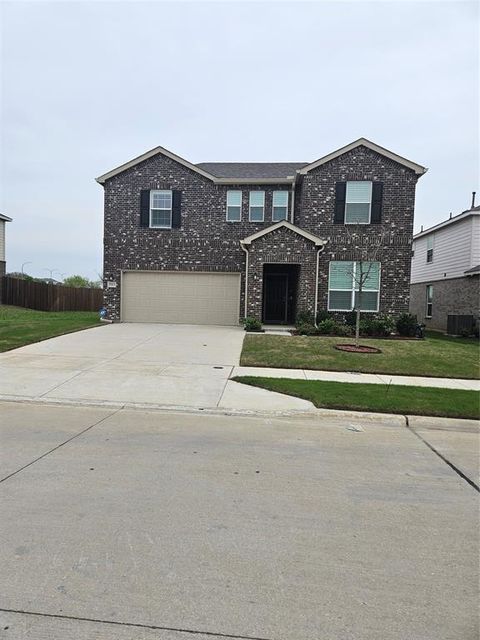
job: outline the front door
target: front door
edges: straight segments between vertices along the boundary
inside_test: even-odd
[[[288,303],[289,275],[285,273],[268,273],[264,275],[264,322],[273,324],[286,323],[288,315]]]

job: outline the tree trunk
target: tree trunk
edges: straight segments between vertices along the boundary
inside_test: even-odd
[[[356,316],[355,337],[355,346],[358,347],[359,345],[360,322],[360,317],[361,313],[360,308],[356,308]]]

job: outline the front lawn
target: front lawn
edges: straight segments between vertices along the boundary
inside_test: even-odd
[[[98,312],[45,312],[5,305],[0,305],[0,352],[6,351],[52,337],[91,327],[100,324]]]
[[[243,376],[233,378],[235,381],[273,391],[298,397],[310,401],[317,407],[333,409],[376,412],[383,413],[436,416],[475,419],[480,419],[480,407],[478,393],[474,391],[392,385],[314,381],[295,379]]]
[[[463,338],[453,338],[431,331],[424,340],[361,339],[361,344],[372,345],[382,350],[381,354],[359,354],[342,352],[333,348],[336,343],[352,343],[352,338],[263,335],[247,335],[244,341],[240,365],[245,366],[364,372],[404,375],[479,379],[480,375],[479,359],[480,353],[478,340]]]

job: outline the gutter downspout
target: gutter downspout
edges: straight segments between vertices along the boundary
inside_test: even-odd
[[[249,258],[249,252],[248,250],[240,240],[240,245],[243,251],[245,252],[246,256],[245,282],[244,301],[244,316],[246,319],[247,315],[247,313],[248,305],[247,307],[248,295],[248,280]]]
[[[317,323],[318,301],[318,296],[319,274],[319,261],[320,253],[322,253],[326,245],[321,245],[317,250],[316,270],[315,289],[314,315],[314,324],[317,328]]]
[[[294,224],[294,216],[295,196],[295,191],[296,179],[297,175],[294,175],[293,179],[292,188],[291,195],[292,193],[291,200],[291,207],[290,220],[291,224]]]

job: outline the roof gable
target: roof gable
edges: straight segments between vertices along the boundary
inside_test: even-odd
[[[311,241],[317,246],[321,246],[325,245],[327,241],[316,236],[285,220],[283,220],[269,227],[247,237],[239,242],[243,245],[249,245],[254,241],[268,234],[281,228],[286,228],[299,235]]]
[[[135,158],[128,162],[123,164],[100,176],[96,180],[98,183],[103,184],[109,179],[130,168],[135,166],[148,159],[160,154],[165,156],[173,160],[199,174],[211,180],[215,180],[215,176],[202,169],[179,156],[160,146],[158,146]]]
[[[359,138],[359,139],[301,168],[298,173],[304,175],[313,169],[330,161],[360,146],[363,146],[404,166],[412,170],[419,176],[424,174],[428,169],[380,146],[364,138]]]

